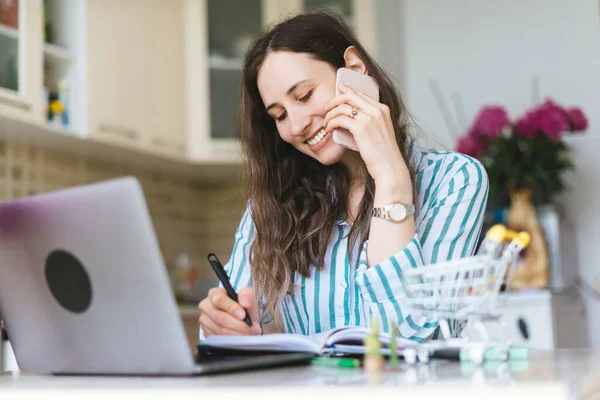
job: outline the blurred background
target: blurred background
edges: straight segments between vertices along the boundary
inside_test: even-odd
[[[600,238],[600,178],[596,161],[600,146],[600,0],[446,0],[0,0],[0,200],[9,199],[124,175],[134,175],[141,181],[192,344],[197,340],[196,304],[216,282],[204,256],[211,251],[228,260],[243,207],[240,190],[243,174],[235,124],[242,58],[251,39],[264,27],[298,11],[325,8],[340,13],[397,84],[417,127],[414,134],[435,149],[459,150],[480,159],[487,168],[493,188],[484,226],[500,221],[536,233],[540,251],[523,254],[523,273],[507,297],[505,319],[515,341],[538,348],[600,346],[600,250],[595,240]]]

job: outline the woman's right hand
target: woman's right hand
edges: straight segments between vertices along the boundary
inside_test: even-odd
[[[222,335],[257,335],[261,334],[261,330],[258,320],[259,316],[257,304],[255,300],[253,289],[249,287],[242,288],[238,294],[238,303],[229,298],[224,288],[218,287],[210,289],[206,298],[199,303],[198,307],[201,313],[199,320],[200,325],[202,326],[205,337],[215,334]],[[253,324],[250,328],[244,320],[247,310]]]

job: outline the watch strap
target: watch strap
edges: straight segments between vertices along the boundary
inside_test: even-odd
[[[406,215],[405,218],[411,217],[411,216],[415,215],[415,208],[414,204],[406,204],[399,201],[395,201],[391,203],[380,207],[373,207],[372,212],[372,216],[388,220],[392,220],[389,217],[389,211],[392,206],[396,204],[399,204],[405,207],[406,211]]]

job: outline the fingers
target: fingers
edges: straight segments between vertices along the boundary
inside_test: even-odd
[[[361,97],[367,102],[377,108],[385,107],[385,105],[374,99],[364,93],[342,83],[339,83],[340,87],[340,93],[342,94],[349,93],[353,93]]]
[[[325,107],[326,111],[329,111],[339,105],[345,103],[362,110],[366,112],[372,113],[376,110],[380,110],[380,103],[361,93],[343,84],[339,83],[338,86],[340,89],[341,94],[333,98]]]
[[[209,297],[212,303],[216,309],[221,310],[236,317],[238,320],[243,320],[245,316],[245,311],[240,305],[240,304],[231,299],[223,288],[214,288],[209,291]]]
[[[241,294],[242,302],[247,308],[229,298],[223,288],[214,288],[209,291],[208,296],[198,304],[201,314],[199,321],[203,328],[205,335],[215,334],[230,335],[243,335],[260,334],[261,330],[258,320],[258,308],[254,299],[253,290],[248,288]],[[246,309],[255,316],[252,319],[253,324],[250,328],[244,320],[246,315]]]
[[[243,308],[247,310],[253,324],[251,329],[254,334],[260,334],[262,330],[259,323],[259,311],[257,302],[254,293],[253,289],[250,287],[244,287],[239,291],[238,295],[238,299],[239,303]]]
[[[210,299],[206,299],[201,302],[199,306],[201,314],[199,321],[202,326],[218,334],[232,334],[232,332],[236,332],[236,334],[254,334],[254,332],[244,321],[239,319],[234,316],[215,307],[213,303]]]
[[[240,305],[246,310],[247,310],[252,320],[258,320],[259,316],[259,312],[253,289],[249,287],[244,287],[239,291],[238,296],[238,300]]]
[[[323,126],[327,128],[329,121],[336,117],[341,116],[349,116],[350,114],[355,108],[348,104],[344,103],[343,103],[334,108],[327,113],[324,120]]]
[[[376,108],[372,105],[368,103],[365,99],[356,94],[342,94],[335,97],[329,102],[325,108],[326,112],[330,111],[336,107],[342,104],[347,104],[364,112],[368,112],[372,113]]]
[[[325,127],[327,133],[331,132],[338,128],[342,128],[347,130],[351,132],[354,136],[357,131],[356,126],[356,121],[344,115],[340,115],[331,119]]]
[[[204,334],[207,337],[215,334],[222,335],[232,335],[237,336],[244,335],[248,335],[251,333],[248,333],[249,329],[247,325],[244,324],[247,331],[240,331],[226,327],[221,326],[221,325],[213,320],[210,316],[206,314],[202,314],[199,320],[200,324],[203,328]]]

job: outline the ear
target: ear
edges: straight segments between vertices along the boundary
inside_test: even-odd
[[[354,46],[349,46],[346,50],[344,54],[345,64],[346,68],[365,74],[369,74],[367,68],[365,64],[361,58],[357,50]]]

